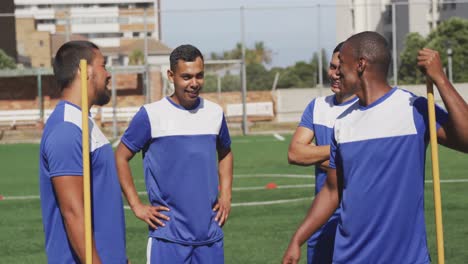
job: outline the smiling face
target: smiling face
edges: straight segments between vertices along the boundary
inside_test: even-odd
[[[333,52],[332,58],[329,65],[328,72],[328,76],[330,81],[332,93],[338,93],[341,91],[342,87],[340,77],[337,73],[337,72],[339,65],[339,52],[335,52],[334,54]]]
[[[345,89],[351,93],[355,93],[359,86],[359,78],[357,70],[357,66],[358,62],[354,56],[352,52],[352,48],[349,43],[345,43],[340,50],[339,55],[339,65],[337,69],[336,73],[340,78],[343,87],[347,87]]]
[[[111,78],[111,76],[106,68],[106,62],[102,54],[99,50],[95,50],[94,58],[91,64],[92,74],[90,77],[90,86],[94,87],[95,95],[93,99],[93,104],[101,106],[107,104],[110,100],[111,95],[111,91],[108,89],[108,85]]]
[[[191,61],[178,60],[177,64],[174,71],[168,69],[168,77],[170,81],[174,84],[174,93],[171,97],[173,101],[177,104],[182,106],[187,109],[191,108],[197,103],[199,95],[204,83],[204,63],[201,57],[197,57],[194,61],[190,62]]]

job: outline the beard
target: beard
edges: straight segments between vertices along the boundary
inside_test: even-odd
[[[110,78],[108,79],[106,79],[106,80],[100,89],[98,88],[97,91],[95,102],[96,105],[101,106],[105,105],[105,104],[109,103],[111,96],[111,92],[107,87],[109,83]],[[95,87],[100,87],[98,80],[94,79],[94,85]]]
[[[96,105],[100,106],[107,105],[105,104],[109,103],[111,96],[111,91],[110,91],[105,88],[104,90],[100,90],[100,91],[97,95],[96,101]]]

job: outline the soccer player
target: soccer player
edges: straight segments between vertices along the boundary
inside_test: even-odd
[[[198,96],[204,84],[204,61],[201,52],[193,45],[183,45],[176,48],[170,55],[170,69],[167,73],[169,79],[174,85],[175,90],[173,95],[143,106],[135,116],[126,130],[116,151],[117,166],[123,191],[134,214],[149,225],[149,236],[147,250],[148,263],[224,263],[223,232],[221,228],[228,218],[231,207],[231,200],[233,169],[233,157],[230,147],[231,142],[225,118],[221,107]],[[140,201],[134,185],[129,162],[139,150],[143,152],[143,164],[147,191],[150,205],[145,205]]]
[[[343,42],[336,46],[333,52],[328,71],[328,75],[331,83],[331,89],[334,95],[316,98],[311,101],[303,113],[301,121],[294,134],[289,147],[288,156],[289,163],[305,166],[315,165],[315,194],[319,193],[325,182],[327,174],[327,170],[329,162],[331,136],[336,118],[353,103],[357,102],[357,97],[344,88],[337,73],[339,62],[338,55]],[[336,228],[339,220],[339,208],[323,227],[322,227],[309,238],[307,242],[307,263],[331,263],[332,261]],[[315,144],[312,143],[315,138]]]
[[[331,146],[330,167],[325,185],[314,201],[305,219],[292,238],[282,263],[297,263],[300,256],[300,245],[330,217],[341,201],[341,218],[336,233],[333,263],[431,263],[427,246],[424,213],[424,181],[425,155],[428,138],[427,100],[423,97],[418,97],[406,91],[388,86],[387,77],[391,57],[387,42],[382,36],[374,32],[362,32],[349,38],[341,48],[339,74],[344,85],[358,96],[360,102],[351,106],[336,120]],[[418,63],[437,86],[448,112],[436,107],[437,137],[441,144],[460,151],[468,152],[468,105],[449,82],[442,69],[440,57],[436,51],[424,49],[419,52]],[[339,191],[341,184],[344,190],[340,198]]]
[[[105,67],[106,62],[98,47],[93,43],[86,41],[71,41],[62,45],[55,56],[53,65],[54,73],[61,91],[61,99],[48,119],[45,126],[40,146],[40,167],[39,176],[42,213],[45,238],[45,247],[49,263],[85,263],[85,243],[82,150],[81,73],[79,67],[80,59],[86,59],[88,64],[87,72],[88,76],[88,106],[103,105],[109,102],[110,92],[107,88],[110,76]],[[93,263],[128,263],[125,251],[125,223],[122,197],[112,148],[109,142],[90,116],[88,120],[90,133],[90,154],[93,237],[93,244],[92,251]]]

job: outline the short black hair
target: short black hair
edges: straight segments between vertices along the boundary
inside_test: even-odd
[[[178,61],[181,60],[189,62],[193,62],[194,61],[199,57],[203,60],[204,60],[203,56],[199,49],[194,46],[189,44],[187,44],[179,46],[172,51],[170,55],[170,67],[171,71],[175,71],[177,66]]]
[[[99,50],[98,46],[93,43],[88,41],[81,41],[71,41],[67,42],[60,47],[56,54],[53,62],[53,66],[54,74],[60,89],[60,91],[69,86],[75,77],[77,71],[79,67],[80,60],[85,59],[89,65],[94,60],[95,50]]]
[[[342,42],[340,42],[334,49],[332,54],[339,52],[344,43],[344,41]]]
[[[365,58],[369,63],[383,72],[387,75],[392,58],[390,49],[388,43],[384,37],[376,32],[369,31],[365,31],[354,35],[349,38],[346,42],[350,44],[353,51],[353,54],[356,59]]]

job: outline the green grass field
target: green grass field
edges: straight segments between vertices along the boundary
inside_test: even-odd
[[[291,137],[287,136],[285,141],[280,141],[271,136],[233,137],[233,150],[235,158],[235,172],[232,213],[224,229],[225,233],[225,255],[226,263],[279,263],[291,236],[305,215],[313,196],[313,187],[300,185],[312,185],[315,179],[303,176],[313,175],[313,168],[293,166],[287,164],[287,148]],[[1,174],[0,179],[0,193],[4,198],[0,203],[0,263],[46,263],[40,208],[38,181],[38,145],[25,144],[0,145]],[[468,182],[468,155],[440,147],[441,184],[442,194],[446,263],[468,263],[468,253],[465,242],[468,235],[468,200],[467,196]],[[147,232],[146,224],[135,218],[131,211],[125,209],[127,226],[127,249],[128,255],[133,264],[145,263]],[[426,183],[426,215],[428,238],[432,260],[436,262],[435,232],[432,184]],[[132,165],[138,191],[144,191],[141,160],[141,154],[134,158]],[[279,185],[297,185],[290,188],[269,190],[262,187],[273,181]],[[279,204],[244,204],[255,202],[263,202],[298,199],[297,200]],[[428,169],[427,180],[431,180],[430,167],[430,159],[428,155]]]

